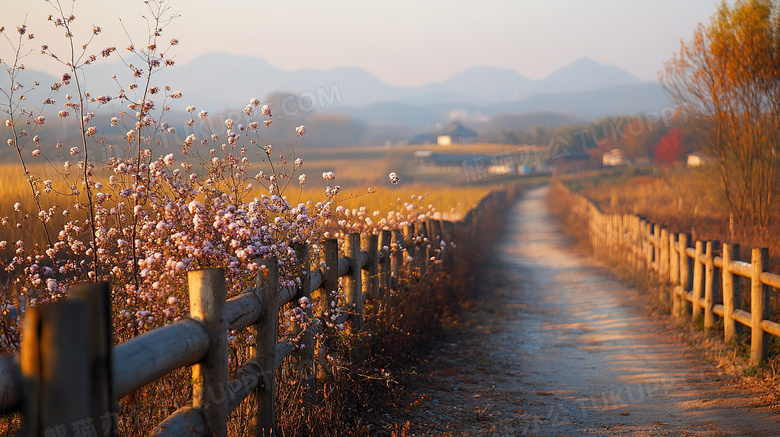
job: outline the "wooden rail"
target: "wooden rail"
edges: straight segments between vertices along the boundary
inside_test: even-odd
[[[212,269],[188,272],[190,317],[111,346],[110,290],[106,284],[85,284],[71,291],[67,301],[33,307],[26,312],[23,343],[19,354],[0,357],[0,413],[22,411],[24,436],[59,435],[60,430],[81,429],[83,435],[116,435],[115,401],[182,367],[192,367],[193,391],[192,404],[169,415],[150,435],[155,436],[227,435],[227,415],[249,396],[254,396],[258,405],[255,436],[275,436],[275,370],[290,356],[307,388],[305,402],[313,403],[316,390],[314,334],[321,332],[329,321],[323,314],[311,314],[309,326],[296,328],[302,336],[302,349],[276,337],[280,308],[288,302],[319,294],[326,296],[337,289],[340,279],[348,302],[335,324],[345,323],[351,332],[363,328],[363,309],[366,299],[386,299],[392,290],[399,290],[401,275],[407,268],[424,278],[427,271],[456,268],[454,250],[468,248],[479,242],[480,228],[515,194],[512,189],[492,191],[459,222],[432,220],[411,224],[402,229],[344,236],[342,257],[338,253],[339,241],[332,239],[321,242],[323,269],[304,264],[298,287],[279,287],[278,264],[274,257],[257,261],[264,266],[257,284],[235,297],[226,300],[224,270]],[[228,375],[227,331],[248,329],[256,340],[249,359],[232,375]],[[308,259],[308,245],[296,246],[299,259]]]
[[[705,330],[713,329],[718,320],[722,320],[725,342],[735,342],[744,325],[751,329],[751,365],[758,365],[766,360],[769,335],[780,337],[780,324],[769,319],[769,302],[772,289],[780,289],[780,275],[767,272],[768,249],[754,247],[750,252],[750,262],[741,261],[740,244],[713,241],[692,241],[689,234],[672,232],[633,214],[607,214],[583,196],[572,193],[572,213],[587,226],[592,247],[596,255],[612,261],[625,263],[637,270],[648,270],[658,277],[665,286],[659,287],[659,301],[670,307],[674,316],[702,322]],[[742,285],[742,278],[749,280]]]

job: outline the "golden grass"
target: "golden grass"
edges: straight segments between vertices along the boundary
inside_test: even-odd
[[[583,187],[579,192],[592,200],[606,212],[627,212],[639,215],[674,232],[689,232],[693,239],[705,241],[738,242],[743,248],[760,247],[769,247],[772,268],[776,270],[780,262],[780,225],[776,223],[766,229],[739,224],[737,219],[731,228],[730,217],[726,202],[721,194],[716,169],[706,167],[691,169],[679,167],[678,168],[656,169],[653,175],[641,175],[626,173],[595,182],[579,181],[575,183]]]
[[[462,184],[463,174],[433,174],[423,181],[410,183],[412,179],[419,180],[410,169],[410,163],[414,163],[414,151],[435,148],[436,153],[466,154],[486,154],[507,148],[503,145],[469,145],[404,147],[387,149],[383,147],[325,149],[303,149],[297,151],[297,156],[303,158],[304,166],[296,171],[284,194],[291,203],[326,200],[324,190],[328,183],[322,179],[322,172],[333,171],[337,178],[329,184],[342,186],[342,192],[338,194],[336,204],[352,209],[364,206],[371,212],[379,211],[383,218],[388,212],[402,207],[406,201],[424,207],[431,205],[447,219],[458,219],[495,186],[489,183],[477,185]],[[21,165],[16,163],[0,163],[0,193],[3,197],[0,207],[0,218],[8,216],[9,226],[0,228],[0,240],[24,240],[27,244],[47,242],[43,228],[38,220],[19,220],[23,214],[37,215],[38,208],[33,199]],[[72,209],[75,197],[53,193],[42,193],[39,199],[44,210],[56,204],[58,211],[47,225],[53,238],[68,220],[60,213],[66,209]],[[68,191],[64,182],[51,167],[37,163],[27,167],[37,178],[54,180],[54,186],[64,192]],[[401,178],[401,185],[390,185],[388,177],[390,172],[397,172]],[[267,193],[262,185],[253,180],[254,188],[252,195],[257,196]],[[302,191],[296,179],[301,173],[307,174],[307,182]],[[260,162],[250,166],[250,173],[269,169]],[[81,188],[74,173],[68,182]],[[16,201],[22,205],[20,213],[13,209]],[[17,228],[15,223],[22,223],[23,228]],[[423,200],[411,198],[421,196]]]

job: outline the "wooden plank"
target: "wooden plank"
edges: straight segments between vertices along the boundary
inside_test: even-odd
[[[288,341],[279,341],[274,348],[274,369],[278,368],[284,361],[286,359],[294,352],[296,348],[293,344]]]
[[[714,304],[712,308],[712,312],[716,315],[720,317],[724,317],[724,305],[722,304]]]
[[[741,309],[735,309],[733,315],[734,320],[738,322],[743,325],[750,327],[752,323],[752,315],[748,312]]]
[[[188,280],[190,307],[190,318],[200,322],[207,328],[210,336],[209,346],[202,360],[192,367],[193,389],[193,408],[200,409],[205,419],[208,434],[223,437],[227,437],[227,413],[228,355],[227,323],[225,309],[226,296],[225,273],[220,267],[188,272]]]
[[[347,257],[343,257],[338,259],[338,277],[342,277],[347,275],[349,271],[350,267],[350,259]]]
[[[172,437],[195,436],[203,436],[207,435],[206,422],[200,410],[192,407],[185,407],[178,410],[169,416],[154,429],[149,435],[149,437]]]
[[[732,261],[729,266],[730,272],[736,275],[741,277],[750,278],[752,274],[752,267],[750,263],[742,261]]]
[[[772,273],[766,272],[762,272],[760,276],[760,281],[764,284],[771,287],[776,289],[780,289],[780,275]]]
[[[769,334],[780,337],[780,324],[770,320],[761,320],[761,327],[763,331]]]
[[[260,391],[264,390],[261,370],[252,360],[246,362],[238,369],[234,373],[229,383],[228,411],[232,411],[239,406],[244,399],[256,391]]]
[[[723,258],[720,256],[714,256],[713,259],[713,265],[716,269],[720,269],[719,270],[723,268]]]
[[[256,293],[254,287],[243,292],[238,296],[232,298],[227,301],[225,306],[226,312],[226,319],[230,330],[240,331],[262,320],[264,316],[264,308],[262,302]]]
[[[166,326],[161,327],[133,338],[114,347],[114,359],[113,368],[115,397],[121,398],[171,372],[181,367],[193,365],[202,359],[208,348],[210,341],[208,331],[199,321],[185,319]]]

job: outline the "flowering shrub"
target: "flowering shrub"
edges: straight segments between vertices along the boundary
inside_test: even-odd
[[[189,120],[178,131],[163,120],[171,110],[169,103],[185,96],[168,85],[156,85],[151,81],[158,70],[175,65],[169,53],[179,42],[176,38],[164,39],[168,8],[165,1],[147,1],[153,32],[142,47],[130,42],[124,55],[112,45],[90,54],[93,38],[101,33],[101,27],[91,25],[87,41],[76,43],[73,28],[76,17],[55,4],[48,21],[64,30],[72,55],[62,58],[45,44],[39,50],[66,71],[50,87],[49,93],[36,110],[23,106],[29,94],[43,86],[23,87],[24,66],[21,62],[34,38],[24,23],[12,31],[0,30],[13,53],[13,65],[8,65],[10,89],[1,89],[8,102],[0,106],[12,136],[6,142],[15,149],[34,203],[33,211],[15,204],[16,217],[2,217],[3,234],[13,236],[38,226],[46,236],[46,244],[36,244],[20,239],[0,241],[0,251],[6,254],[3,310],[7,309],[12,293],[32,305],[63,298],[71,285],[90,280],[111,282],[118,321],[116,336],[122,340],[146,330],[187,316],[186,271],[210,267],[225,267],[229,292],[232,296],[251,284],[262,265],[256,260],[273,255],[279,259],[282,286],[294,285],[292,279],[299,269],[292,244],[377,228],[388,229],[436,212],[405,203],[404,210],[380,218],[361,209],[331,208],[342,187],[333,184],[335,173],[323,173],[326,184],[324,200],[293,205],[287,200],[286,191],[307,182],[306,174],[298,174],[305,162],[296,156],[294,143],[282,153],[267,141],[272,122],[272,108],[253,97],[237,117],[225,119],[222,130],[213,129],[206,135],[194,128],[197,119],[208,119],[208,111],[188,106]],[[100,59],[118,55],[131,72],[132,81],[108,94],[93,96],[85,88],[83,69]],[[46,129],[48,117],[55,115],[76,125],[79,144],[67,146],[51,140],[51,129]],[[3,322],[0,348],[9,352],[19,347],[19,334],[14,325]],[[156,149],[179,139],[178,153],[161,153]],[[124,105],[118,113],[109,111],[108,103]],[[296,127],[296,139],[306,134],[305,125]],[[400,177],[391,172],[388,183],[397,184]],[[114,132],[101,132],[98,125],[110,125]],[[59,164],[52,157],[57,152],[66,159]],[[40,171],[54,175],[51,179],[38,176]],[[112,144],[117,138],[123,147]]]
[[[168,102],[182,97],[182,93],[151,83],[152,74],[173,63],[167,52],[179,42],[174,38],[161,45],[165,24],[166,2],[146,2],[156,25],[145,49],[130,44],[127,50],[134,61],[123,58],[135,80],[112,95],[91,96],[84,88],[82,69],[98,59],[119,54],[114,46],[99,50],[99,56],[88,54],[92,37],[82,45],[75,43],[72,30],[76,16],[66,14],[57,3],[49,20],[57,27],[62,27],[75,54],[69,59],[62,59],[44,44],[40,50],[68,71],[50,86],[51,92],[37,113],[20,104],[38,84],[23,93],[21,60],[33,36],[24,24],[17,28],[16,36],[2,32],[15,54],[14,64],[9,66],[10,89],[2,90],[9,102],[1,107],[12,135],[6,143],[15,148],[37,210],[25,211],[20,203],[14,206],[19,215],[1,219],[9,234],[38,225],[46,232],[46,245],[32,245],[23,240],[0,242],[0,248],[14,250],[5,266],[7,277],[3,290],[7,306],[12,291],[32,305],[62,298],[71,285],[88,280],[110,281],[121,322],[117,325],[120,339],[187,315],[186,299],[182,299],[188,270],[218,266],[226,268],[229,291],[234,294],[247,286],[260,268],[255,259],[271,256],[279,258],[284,285],[289,285],[295,256],[288,244],[319,238],[321,223],[328,217],[331,198],[315,204],[290,205],[283,193],[304,161],[294,156],[294,144],[289,154],[274,155],[273,147],[261,138],[271,125],[271,109],[253,98],[243,111],[245,120],[225,120],[223,131],[201,138],[190,132],[181,145],[180,153],[156,154],[155,149],[165,135],[179,134],[162,120],[170,109]],[[66,148],[71,159],[57,165],[47,154],[45,109],[60,101],[64,109],[54,109],[58,118],[73,120],[81,133],[80,144]],[[113,101],[127,106],[117,114],[104,115],[126,146],[120,150],[110,143],[111,134],[98,131],[99,108]],[[4,323],[0,346],[6,351],[18,348],[20,339],[15,327]],[[260,151],[264,170],[249,178],[249,156],[252,149]],[[29,160],[44,160],[44,166],[59,178],[54,181],[37,176]],[[265,187],[267,194],[251,197],[253,182]],[[52,218],[59,214],[67,220],[61,228],[54,228]],[[98,163],[96,150],[108,151],[108,159]],[[69,207],[59,211],[62,196],[70,197]],[[298,138],[306,133],[304,125],[296,129]],[[208,111],[201,110],[196,117],[208,118]],[[91,36],[98,35],[102,29],[93,26]],[[305,183],[305,175],[294,177],[301,184]],[[196,119],[192,115],[186,126],[191,127]],[[63,147],[59,142],[50,151]],[[186,108],[193,115],[195,107]]]
[[[229,297],[254,284],[272,255],[279,261],[281,286],[299,286],[298,275],[309,260],[296,259],[296,244],[311,242],[311,259],[319,259],[318,241],[350,233],[397,228],[427,218],[448,218],[419,196],[401,199],[387,213],[362,207],[348,208],[337,204],[342,191],[332,171],[322,173],[325,187],[321,201],[291,202],[290,192],[307,184],[304,160],[296,155],[295,142],[283,148],[268,143],[273,108],[253,97],[241,111],[216,123],[205,109],[187,106],[188,120],[177,128],[166,122],[172,102],[187,97],[167,84],[154,84],[155,72],[175,65],[169,53],[180,41],[165,36],[167,1],[146,0],[151,31],[143,45],[129,44],[124,52],[113,46],[92,50],[93,40],[102,28],[90,25],[87,32],[73,32],[75,18],[54,1],[50,23],[63,30],[72,55],[62,57],[43,44],[39,52],[57,63],[61,71],[37,110],[26,107],[29,97],[46,87],[38,84],[24,88],[24,59],[34,38],[25,24],[1,33],[12,50],[8,67],[9,87],[0,89],[7,101],[0,104],[8,134],[7,145],[16,152],[31,201],[16,203],[8,217],[0,217],[0,248],[5,274],[0,283],[2,313],[7,317],[13,296],[30,306],[64,298],[70,286],[87,281],[108,281],[113,291],[115,339],[120,341],[187,316],[187,271],[218,266],[225,269]],[[398,348],[410,342],[408,323],[439,324],[434,312],[449,308],[454,283],[440,274],[439,298],[430,289],[416,291],[430,302],[407,301],[394,291],[391,305],[374,303],[366,311],[367,324],[396,336]],[[148,435],[148,430],[188,398],[187,371],[177,371],[140,391],[122,400],[122,435]],[[323,310],[328,335],[343,330],[337,323],[346,299],[337,289],[316,303],[304,298],[288,306],[281,315],[281,330],[295,344],[314,306]],[[129,70],[130,82],[94,96],[87,90],[82,69],[108,57],[120,57]],[[352,341],[374,342],[362,332],[350,338],[330,335],[319,352],[339,374]],[[21,332],[4,317],[0,321],[0,348],[7,352],[18,350]],[[232,368],[248,355],[248,333],[230,332]],[[51,120],[68,123],[77,137],[64,139],[51,128]],[[35,227],[45,236],[40,242],[28,237]],[[385,184],[398,185],[400,178],[393,171]],[[304,125],[295,128],[296,139],[308,133]],[[75,41],[75,34],[89,34],[86,41]],[[405,249],[395,243],[389,249],[394,252]],[[162,418],[148,414],[152,405]],[[200,121],[210,121],[206,134]],[[418,331],[430,334],[430,325]],[[170,392],[161,395],[160,385]],[[176,143],[176,151],[166,149]]]

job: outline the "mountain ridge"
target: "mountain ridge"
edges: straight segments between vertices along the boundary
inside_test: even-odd
[[[170,104],[176,112],[185,104],[215,112],[240,109],[253,97],[265,99],[274,94],[290,94],[294,102],[290,106],[303,112],[340,112],[368,122],[380,122],[383,114],[387,119],[419,125],[441,122],[456,113],[467,113],[478,117],[507,113],[527,113],[539,111],[570,113],[584,119],[655,109],[669,104],[657,82],[644,82],[619,67],[600,64],[588,58],[581,58],[539,80],[532,80],[514,70],[487,66],[474,67],[458,72],[443,80],[414,87],[400,87],[387,84],[360,67],[337,67],[326,70],[311,69],[284,70],[259,57],[236,55],[216,52],[204,54],[187,63],[164,69],[155,74],[153,81],[158,86],[170,84],[173,90],[183,91],[184,98]],[[116,95],[120,86],[126,87],[134,80],[128,68],[118,63],[97,63],[85,69],[88,88],[95,94]],[[41,94],[48,93],[48,81],[57,81],[57,76],[31,70],[27,75],[41,81]]]

